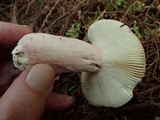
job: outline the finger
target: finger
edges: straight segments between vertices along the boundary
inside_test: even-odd
[[[20,75],[20,71],[16,69],[13,67],[13,63],[11,61],[8,61],[0,63],[0,69],[1,67],[0,72],[0,96],[2,96],[16,77],[16,75],[17,77],[19,73]],[[49,97],[48,101],[46,105],[46,108],[49,110],[61,110],[65,109],[70,106],[73,102],[73,98],[71,96],[62,94],[54,93],[52,93]]]
[[[7,60],[7,61],[0,62],[0,96],[6,91],[12,82],[20,73],[20,71],[19,70],[14,68],[13,63],[11,60]]]
[[[16,78],[12,84],[6,92],[2,97],[0,103],[0,115],[1,113],[0,119],[4,119],[8,120],[9,119],[16,120],[20,119],[27,120],[38,120],[40,117],[42,113],[47,100],[51,92],[53,84],[53,80],[55,75],[54,71],[50,66],[42,64],[38,64],[29,69],[28,69],[21,74],[18,78]]]
[[[2,46],[9,48],[7,47],[12,47],[20,38],[26,34],[33,32],[31,31],[33,30],[29,27],[24,25],[19,25],[11,23],[4,22],[0,22],[0,34],[1,32],[0,37],[0,45],[4,45]]]
[[[0,22],[0,57],[6,57],[7,53],[10,52],[13,47],[20,38],[26,34],[33,32],[31,31],[33,30],[29,27],[24,25],[19,25],[11,23],[4,22]]]
[[[72,97],[68,95],[60,94],[56,93],[52,93],[49,97],[49,98],[46,105],[46,109],[49,110],[55,110],[53,111],[57,110],[55,111],[62,110],[63,110],[70,106],[73,102],[73,97]]]

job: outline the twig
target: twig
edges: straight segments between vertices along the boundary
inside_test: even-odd
[[[113,116],[117,114],[119,114],[126,111],[130,111],[139,109],[150,108],[155,108],[159,109],[160,107],[160,102],[153,102],[149,103],[143,103],[127,106],[122,107],[115,109],[111,110],[111,112],[108,112],[102,115],[99,115],[97,118],[97,119],[109,117]]]
[[[46,16],[41,26],[40,30],[40,32],[42,28],[43,29],[48,20],[48,19],[52,12],[60,2],[60,0],[57,0],[54,5],[50,10],[49,12]]]
[[[147,54],[146,60],[148,60],[151,56],[155,55],[156,51],[155,50],[153,51],[148,55]]]
[[[150,9],[151,8],[147,9],[145,16],[146,17],[144,18],[149,17],[148,14],[150,10]],[[149,5],[152,6],[155,2],[157,0],[152,0],[154,1]]]
[[[46,31],[54,25],[59,22],[67,16],[69,15],[69,12],[64,13],[62,16],[59,17],[47,27],[43,30]]]
[[[122,17],[120,21],[123,21],[125,17],[128,13],[129,11],[139,0],[137,0],[132,4],[131,4],[127,10]]]
[[[90,120],[94,118],[95,114],[99,112],[100,110],[101,109],[98,108],[94,109],[91,113],[90,111],[89,115],[88,115],[83,119],[86,120]]]
[[[155,78],[157,68],[158,68],[159,63],[160,65],[160,56],[158,44],[158,39],[154,41],[156,49],[156,54],[157,58],[156,59],[157,61],[153,70],[153,74],[152,72],[153,78],[154,78],[159,82],[160,82],[160,78],[159,80],[156,76]]]
[[[157,61],[156,58],[146,69],[147,72]]]
[[[158,89],[160,89],[160,85],[158,85],[154,87],[144,91],[140,92],[139,95],[146,94],[150,92],[152,92]]]
[[[69,11],[65,13],[61,16],[59,17],[47,27],[43,30],[46,31],[54,25],[62,20],[66,17],[71,13],[73,14],[75,10],[77,10],[81,5],[87,1],[88,0],[84,0],[82,1],[70,11]]]
[[[31,5],[36,1],[34,0],[33,0],[30,2],[29,3],[25,12],[25,16],[27,14],[29,10]]]
[[[66,78],[60,83],[58,85],[54,86],[54,89],[59,87],[61,85],[67,80],[71,77],[75,75],[77,73],[73,73]]]
[[[17,11],[17,7],[16,3],[13,3],[11,11],[12,11],[12,16],[11,14],[12,18],[11,16],[11,22],[13,23],[17,23],[16,13]]]

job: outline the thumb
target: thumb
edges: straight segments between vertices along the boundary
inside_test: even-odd
[[[42,113],[46,103],[47,99],[49,96],[51,92],[53,84],[53,81],[55,74],[54,70],[48,65],[42,64],[38,64],[26,70],[17,78],[16,78],[12,84],[6,92],[2,97],[0,101],[0,119],[3,120],[11,120],[9,119],[16,120],[20,119],[27,120],[35,120],[40,119]]]

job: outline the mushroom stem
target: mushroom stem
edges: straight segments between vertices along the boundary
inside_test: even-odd
[[[23,70],[28,67],[35,64],[42,63],[46,63],[51,65],[55,68],[57,73],[67,72],[71,71],[78,72],[83,71],[95,73],[99,72],[100,69],[102,65],[102,50],[90,44],[77,39],[58,36],[51,35],[42,33],[32,33],[22,37],[13,51],[12,50],[14,64],[18,69]]]

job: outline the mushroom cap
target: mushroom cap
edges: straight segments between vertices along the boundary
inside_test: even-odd
[[[124,23],[114,20],[104,20],[104,19],[96,22],[91,25],[88,31],[88,37],[90,42],[94,45],[102,49],[103,53],[103,60],[102,67],[100,71],[100,72],[95,74],[86,72],[82,72],[81,78],[82,88],[83,93],[90,103],[96,106],[117,107],[119,107],[123,105],[129,101],[133,96],[133,90],[138,83],[141,82],[141,78],[143,77],[145,70],[145,55],[144,50],[140,42],[140,41],[127,25],[124,25]]]

